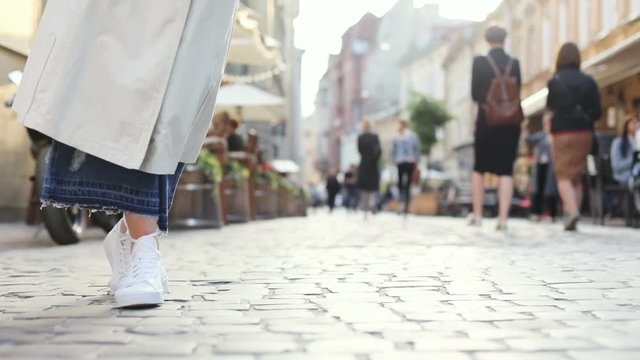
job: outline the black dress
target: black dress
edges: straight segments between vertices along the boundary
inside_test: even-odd
[[[486,56],[479,56],[473,59],[472,76],[472,99],[479,104],[475,129],[474,144],[474,154],[475,158],[474,171],[481,173],[491,173],[501,176],[511,176],[513,172],[513,167],[517,153],[520,135],[520,126],[487,126],[485,113],[483,106],[492,80],[495,76]],[[501,72],[505,71],[510,58],[503,49],[492,49],[487,56],[492,56]],[[519,63],[515,58],[511,69],[511,73],[521,85],[521,80]]]
[[[361,161],[358,170],[357,182],[358,188],[364,191],[378,191],[380,184],[380,173],[378,164],[381,154],[381,147],[377,134],[369,133],[363,133],[358,138],[358,150],[361,157]]]

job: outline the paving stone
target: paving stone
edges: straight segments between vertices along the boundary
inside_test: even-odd
[[[507,339],[503,341],[512,349],[518,351],[532,352],[537,351],[571,350],[594,349],[598,347],[598,346],[588,341],[575,339],[563,339],[540,338],[536,339]]]
[[[236,340],[234,341],[221,341],[215,348],[215,353],[257,353],[261,354],[280,353],[297,350],[299,347],[294,341],[268,341],[262,340],[240,341]]]
[[[389,352],[394,350],[394,344],[388,341],[372,337],[347,337],[339,339],[330,339],[315,341],[306,346],[306,348],[309,352],[316,353],[321,353],[325,354],[330,353],[345,353],[354,354],[376,352]]]
[[[424,359],[433,360],[470,360],[473,358],[471,356],[464,353],[458,352],[426,352],[422,353],[418,352],[395,352],[388,354],[374,354],[369,356],[369,360],[426,360]]]
[[[478,360],[566,360],[569,358],[562,353],[544,352],[528,353],[508,352],[484,352],[475,354],[475,359]]]
[[[505,349],[505,346],[496,341],[479,339],[461,338],[443,338],[431,337],[433,338],[428,338],[416,340],[415,345],[415,349],[418,351],[458,351],[462,352],[471,351],[492,351]]]
[[[618,360],[635,360],[640,359],[640,351],[624,351],[602,350],[595,351],[591,351],[587,352],[583,351],[571,351],[567,353],[572,359],[577,360],[601,360],[605,359]]]

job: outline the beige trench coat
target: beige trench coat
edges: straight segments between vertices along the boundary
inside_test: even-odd
[[[77,149],[126,168],[157,174],[173,174],[179,162],[195,162],[211,120],[232,33],[237,0],[49,0],[41,21],[14,105],[23,124]]]

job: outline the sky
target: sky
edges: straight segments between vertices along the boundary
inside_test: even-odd
[[[300,0],[300,13],[294,24],[295,28],[295,43],[298,48],[305,50],[302,62],[302,112],[304,116],[310,115],[314,109],[314,103],[319,81],[326,70],[329,54],[335,54],[339,52],[341,44],[341,36],[349,27],[357,22],[365,13],[370,12],[377,16],[381,16],[392,7],[396,0]],[[484,20],[487,14],[496,8],[501,0],[414,0],[415,5],[419,6],[425,3],[439,3],[442,17],[480,21]]]

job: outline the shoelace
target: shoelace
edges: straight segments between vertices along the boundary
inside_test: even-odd
[[[141,282],[144,282],[154,275],[154,271],[158,268],[158,263],[160,259],[159,255],[153,254],[137,254],[135,253],[131,255],[136,259],[132,259],[133,263],[129,273],[126,279],[126,287],[128,287]]]
[[[119,242],[118,251],[118,268],[119,280],[121,280],[125,277],[127,268],[128,268],[129,262],[130,247],[127,244],[127,238],[126,234],[120,234],[119,233],[120,237],[118,241]]]

